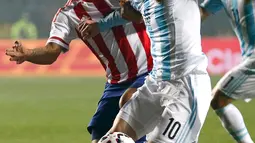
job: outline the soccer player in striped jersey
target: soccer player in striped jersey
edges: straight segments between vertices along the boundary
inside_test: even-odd
[[[242,143],[253,143],[251,138],[246,127],[242,116],[240,112],[232,103],[234,100],[254,98],[255,96],[255,56],[254,52],[255,44],[255,19],[254,15],[255,9],[255,0],[205,0],[201,5],[201,13],[202,19],[204,19],[211,14],[213,14],[223,9],[224,9],[228,16],[232,25],[234,31],[239,40],[241,50],[242,58],[242,62],[237,66],[224,75],[213,90],[213,99],[211,103],[211,106],[219,117],[224,127],[232,136],[237,142]]]
[[[204,122],[210,105],[211,97],[211,88],[209,75],[206,70],[207,66],[207,59],[201,48],[200,23],[200,16],[199,7],[196,0],[130,0],[121,2],[122,7],[123,17],[129,20],[133,20],[137,21],[138,17],[142,18],[146,26],[147,31],[151,41],[151,51],[153,59],[153,69],[147,77],[143,86],[137,90],[132,97],[121,109],[116,118],[113,126],[109,132],[121,132],[126,134],[135,140],[147,134],[148,140],[154,143],[193,143],[197,142],[200,131]],[[115,17],[116,22],[122,20]],[[100,140],[105,140],[105,137]]]
[[[108,29],[104,29],[104,31],[89,39],[82,39],[98,59],[100,61],[106,72],[107,82],[105,86],[105,90],[99,102],[97,110],[92,119],[88,127],[88,131],[92,134],[92,142],[95,143],[109,130],[119,110],[119,101],[122,94],[126,91],[127,96],[133,92],[144,83],[145,77],[152,68],[152,58],[150,52],[150,41],[145,29],[145,24],[129,23]],[[6,50],[6,54],[9,56],[11,61],[15,61],[20,64],[26,61],[36,64],[46,65],[51,64],[56,60],[62,51],[65,52],[69,50],[69,45],[72,40],[79,37],[76,35],[81,35],[79,25],[84,20],[88,20],[88,19],[99,22],[101,18],[105,17],[106,15],[119,8],[119,3],[114,0],[69,0],[63,8],[59,9],[53,20],[49,38],[45,47],[30,49],[25,48],[18,42],[15,43],[14,47]],[[145,141],[145,137],[138,141],[141,143]]]

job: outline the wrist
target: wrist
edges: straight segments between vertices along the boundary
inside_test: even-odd
[[[33,55],[33,49],[23,49],[24,57],[26,61],[30,60]]]

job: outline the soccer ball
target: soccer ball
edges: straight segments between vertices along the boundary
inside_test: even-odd
[[[131,138],[125,134],[120,132],[113,132],[115,133],[111,133],[107,134],[100,139],[99,143],[135,143],[132,138]]]

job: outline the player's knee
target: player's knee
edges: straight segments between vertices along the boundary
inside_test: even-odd
[[[134,93],[138,90],[135,88],[130,88],[128,89],[127,89],[125,93],[124,93],[120,99],[119,104],[120,109],[122,107],[123,107],[126,102],[132,97],[133,93]]]
[[[215,90],[214,92],[213,90],[213,98],[211,102],[211,107],[215,110],[222,108],[226,106],[230,103],[231,103],[232,100],[226,96],[223,92],[219,90]]]

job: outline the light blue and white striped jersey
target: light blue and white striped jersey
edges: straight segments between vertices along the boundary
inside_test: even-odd
[[[228,16],[231,22],[233,29],[239,40],[241,49],[242,55],[244,59],[251,56],[252,55],[254,55],[255,41],[255,20],[254,16],[255,6],[255,1],[253,0],[205,0],[201,5],[206,11],[213,14],[220,10],[224,8],[224,9]]]
[[[156,0],[129,0],[132,6],[142,14],[151,42],[151,52],[153,59],[153,68],[150,74],[154,79],[159,80],[171,80],[179,78],[184,76],[191,72],[198,73],[205,73],[207,65],[207,59],[205,55],[202,51],[201,43],[200,26],[200,17],[199,8],[196,0],[161,0],[161,2],[157,2]]]

